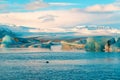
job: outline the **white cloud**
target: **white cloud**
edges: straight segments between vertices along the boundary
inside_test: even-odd
[[[54,6],[70,6],[77,5],[79,4],[73,3],[63,3],[65,2],[59,3],[54,3],[56,2],[52,3],[48,3],[49,5]]]
[[[84,9],[85,11],[92,12],[113,12],[120,11],[120,0],[116,0],[116,1],[110,4],[103,4],[105,5],[98,4],[91,6],[88,7]]]
[[[89,12],[109,12],[120,11],[120,6],[118,6],[113,4],[109,4],[107,5],[97,5],[91,6],[86,8],[85,10]]]
[[[120,11],[120,7],[118,3],[120,1],[118,0],[119,1],[112,4],[102,5],[96,5],[90,6],[86,8],[82,9],[78,9],[66,10],[50,10],[46,11],[32,12],[27,12],[21,13],[23,12],[13,13],[6,13],[0,14],[0,23],[9,24],[14,24],[20,26],[26,26],[38,28],[41,28],[42,32],[43,31],[49,32],[47,31],[55,32],[59,31],[60,32],[64,32],[68,31],[67,29],[69,29],[70,31],[71,26],[74,26],[82,24],[113,24],[120,23],[120,13],[117,11]],[[25,5],[25,8],[28,10],[36,10],[38,9],[47,7],[52,6],[63,6],[76,5],[78,4],[66,3],[46,3],[41,0],[36,0],[33,2]],[[98,30],[99,31],[93,31],[91,32],[87,30],[85,31],[78,30],[78,32],[83,32],[79,34],[93,35],[92,34],[94,33],[99,34],[103,33],[104,35],[107,32]],[[0,9],[5,7],[7,6],[2,5],[1,7],[0,5]],[[106,13],[106,12],[110,12],[111,13]],[[72,28],[71,30],[73,31]],[[65,27],[66,29],[64,29]]]
[[[5,23],[19,25],[34,27],[41,28],[48,28],[65,27],[69,27],[81,24],[111,24],[120,23],[120,13],[104,13],[100,14],[96,13],[90,13],[82,11],[78,10],[80,11],[68,10],[53,10],[49,11],[45,11],[35,12],[17,13],[8,13],[0,14],[0,23]]]
[[[0,3],[0,9],[6,12],[12,12],[18,10],[16,11],[21,10],[19,11],[27,10],[25,11],[37,10],[41,8],[44,8],[49,7],[49,4],[44,2],[43,0],[32,0],[26,4],[12,3],[13,4],[10,3],[6,0],[0,0],[1,5]],[[1,12],[2,12],[2,11],[1,10]]]
[[[42,8],[48,7],[49,5],[41,0],[36,0],[33,2],[29,3],[25,5],[25,9],[30,10],[36,10]]]
[[[84,9],[80,9],[64,10],[53,10],[45,11],[33,12],[29,12],[21,13],[23,12],[15,13],[8,13],[0,14],[0,23],[5,23],[18,25],[22,26],[21,25],[25,26],[41,28],[52,28],[65,27],[69,27],[81,24],[113,24],[120,23],[120,13],[116,11],[120,11],[120,6],[119,6],[114,3],[113,4],[101,5],[96,5],[88,7]],[[50,4],[46,3],[45,3],[41,0],[36,0],[32,3],[27,4],[26,9],[32,10],[37,9],[44,7],[50,6]],[[52,3],[51,5],[69,5],[73,5],[70,3]],[[105,13],[108,12],[112,12],[115,11],[114,13]],[[97,13],[92,13],[92,12],[96,12]],[[101,12],[103,13],[100,13]]]
[[[38,18],[43,22],[55,21],[55,18],[58,16],[48,15],[44,15],[46,16],[42,16]]]
[[[36,10],[42,8],[44,8],[52,6],[70,6],[77,5],[79,4],[73,3],[67,3],[61,2],[57,3],[59,2],[54,2],[46,3],[42,0],[36,0],[34,1],[29,3],[25,5],[25,9],[28,10]]]
[[[52,6],[56,7],[57,6],[64,6],[62,7],[67,6],[81,5],[82,4],[74,3],[60,2],[50,2],[48,3],[43,0],[31,0],[31,2],[29,2],[26,4],[21,5],[23,4],[17,4],[13,3],[12,5],[8,4],[6,6],[5,2],[6,4],[7,0],[0,0],[0,2],[4,2],[1,4],[0,5],[0,9],[4,10],[7,6],[7,9],[9,6],[10,10],[8,10],[9,12],[17,10],[17,11],[20,10],[20,11],[25,10],[31,11],[32,10],[37,10],[43,8],[47,8]],[[86,7],[88,8],[83,8],[84,11],[91,12],[109,12],[120,11],[120,0],[116,0],[116,1],[110,4],[103,5],[97,4],[92,6]],[[6,10],[5,10],[6,12],[8,11]]]

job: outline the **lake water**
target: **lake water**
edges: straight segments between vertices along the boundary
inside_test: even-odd
[[[29,51],[22,49],[24,50],[15,49],[17,50],[13,49],[6,50],[4,49],[5,50],[1,50],[0,57],[0,80],[120,80],[120,54],[118,53],[101,53],[83,52],[56,52],[49,51],[47,52],[42,52],[36,51],[32,52],[32,49],[27,50]],[[49,63],[46,63],[46,61],[49,61]]]

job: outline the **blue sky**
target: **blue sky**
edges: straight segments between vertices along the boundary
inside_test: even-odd
[[[79,8],[83,8],[98,4],[103,4],[101,5],[105,4],[103,5],[108,4],[115,2],[117,0],[1,0],[0,3],[0,12],[24,12],[33,11],[48,10],[55,10],[64,9]],[[32,10],[24,8],[27,7],[25,6],[32,3],[36,3],[35,2],[41,3],[42,2],[43,4],[41,5],[45,6],[43,5],[44,4],[52,5],[51,6],[47,6],[47,5],[44,7],[40,8],[42,7],[39,8],[39,7],[41,4],[38,5],[38,8],[34,9],[30,9]]]
[[[114,2],[116,0],[46,0],[44,1],[49,3],[50,2],[58,2],[58,3],[62,2],[69,3],[74,3],[79,4],[78,7],[80,8],[82,7],[80,6],[85,7],[97,4],[108,4]]]
[[[0,23],[7,24],[12,24],[20,26],[25,26],[41,28],[42,27],[47,29],[48,28],[61,28],[61,29],[58,30],[62,30],[62,28],[63,27],[71,27],[80,25],[84,25],[88,24],[93,25],[97,25],[116,24],[120,24],[120,0],[0,0]]]

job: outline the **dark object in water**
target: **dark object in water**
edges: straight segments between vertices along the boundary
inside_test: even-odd
[[[46,61],[46,63],[49,63],[49,61]]]

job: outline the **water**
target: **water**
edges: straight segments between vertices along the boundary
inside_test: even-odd
[[[19,51],[15,53],[8,52],[6,53],[0,53],[0,80],[120,80],[120,54],[118,53],[99,53],[81,52],[21,52]],[[46,61],[49,61],[49,63],[46,63]]]

